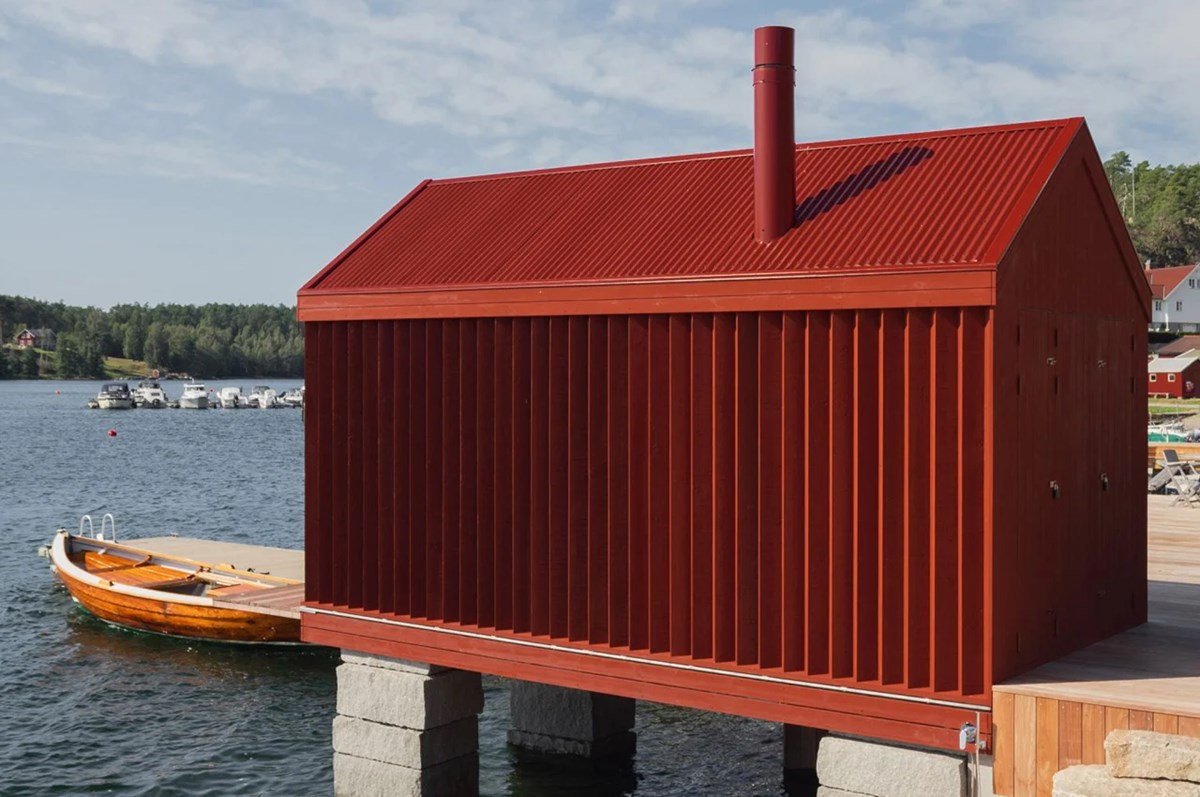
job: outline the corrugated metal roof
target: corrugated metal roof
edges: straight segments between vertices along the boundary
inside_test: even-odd
[[[752,152],[743,151],[428,182],[422,185],[304,287],[301,293],[607,282],[991,266],[1000,257],[1082,119],[1066,119],[1001,126],[796,146],[796,225],[781,238],[765,245],[754,240]]]
[[[1200,358],[1183,356],[1175,357],[1159,357],[1148,361],[1148,373],[1179,373],[1191,367]]]
[[[1195,265],[1180,266],[1146,269],[1145,273],[1151,288],[1152,298],[1157,299],[1163,299],[1173,291],[1187,278],[1197,271],[1200,267]]]

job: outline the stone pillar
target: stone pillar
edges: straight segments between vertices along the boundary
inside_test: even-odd
[[[343,662],[337,669],[337,715],[333,723],[334,793],[339,797],[367,797],[401,794],[419,796],[478,794],[478,715],[484,705],[480,674],[343,650]]]
[[[632,699],[529,682],[513,681],[510,690],[512,728],[508,733],[508,742],[513,745],[543,752],[562,753],[591,757],[601,757],[632,754],[636,745],[636,737],[633,732],[635,703]]]
[[[841,797],[846,794],[875,797],[910,797],[917,794],[926,797],[964,797],[969,794],[965,755],[905,747],[885,742],[834,736],[826,736],[820,740],[816,763],[819,782],[818,797]]]
[[[790,789],[797,790],[809,789],[816,784],[816,765],[819,742],[826,732],[820,729],[797,725],[785,724],[783,728],[784,732],[784,778]]]

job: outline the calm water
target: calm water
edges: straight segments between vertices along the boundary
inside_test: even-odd
[[[113,629],[76,608],[35,553],[60,525],[75,529],[81,514],[113,513],[124,538],[168,533],[295,548],[303,546],[303,449],[300,411],[86,410],[99,382],[0,382],[0,538],[12,544],[0,568],[0,795],[324,795],[332,793],[330,731],[335,709],[335,656],[323,650],[265,650],[186,642]],[[766,795],[783,793],[781,735],[779,725],[646,703],[637,705],[638,754],[624,766],[602,766],[517,754],[504,744],[508,705],[505,681],[485,678],[486,707],[480,722],[481,793],[493,795]],[[177,399],[181,384],[164,383],[170,397]],[[265,381],[281,391],[299,383]]]

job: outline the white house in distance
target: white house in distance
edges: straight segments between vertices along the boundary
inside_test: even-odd
[[[1180,332],[1200,332],[1200,264],[1186,266],[1146,269],[1145,273],[1152,291],[1152,329]]]

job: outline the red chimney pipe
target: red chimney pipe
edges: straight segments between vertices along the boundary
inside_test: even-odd
[[[753,72],[755,118],[754,141],[754,179],[756,238],[759,242],[769,242],[781,236],[792,227],[795,203],[794,128],[794,30],[788,27],[768,26],[755,29],[755,66]]]

